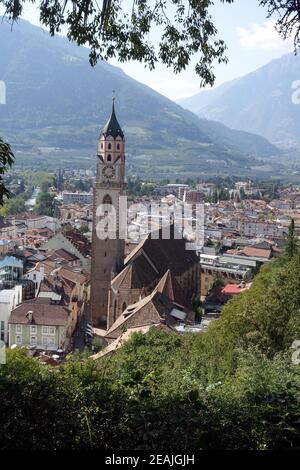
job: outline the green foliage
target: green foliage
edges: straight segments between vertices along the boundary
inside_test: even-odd
[[[291,260],[299,251],[299,241],[295,231],[295,223],[293,218],[292,220],[289,227],[288,233],[288,237],[287,242],[285,246],[285,253],[288,259]]]
[[[85,233],[89,232],[89,229],[87,224],[82,224],[79,229],[79,230],[81,233]]]
[[[19,214],[25,210],[25,201],[23,195],[18,195],[20,196],[14,197],[6,201],[4,205],[0,210],[1,215],[7,216],[8,215],[12,215]]]
[[[165,2],[161,0],[150,1],[140,0],[132,1],[131,9],[118,0],[103,0],[101,8],[95,0],[72,2],[65,1],[64,6],[57,0],[53,0],[51,7],[46,3],[42,3],[36,6],[40,13],[41,23],[49,29],[51,35],[58,33],[63,26],[67,26],[67,37],[79,45],[90,45],[90,63],[94,66],[98,59],[105,60],[116,57],[121,62],[132,60],[143,62],[151,69],[155,68],[156,63],[160,62],[173,69],[174,73],[178,73],[184,70],[189,64],[194,55],[199,55],[194,69],[201,79],[201,85],[213,85],[215,78],[213,71],[214,63],[228,62],[225,56],[226,47],[223,41],[217,38],[217,31],[209,11],[213,4],[211,0],[186,1],[171,0],[171,5],[167,9]],[[17,20],[22,12],[24,0],[1,0],[0,4],[5,4],[6,12],[10,19]],[[153,28],[158,28],[160,38],[157,44],[151,41],[149,34]],[[222,0],[231,4],[234,0]],[[34,0],[31,3],[38,3]]]
[[[0,205],[3,205],[5,200],[10,197],[10,194],[4,183],[3,177],[5,174],[13,164],[14,162],[14,156],[10,147],[9,144],[5,143],[1,137],[0,138]]]
[[[41,191],[38,195],[37,197],[36,204],[36,212],[37,214],[42,215],[53,216],[55,207],[54,202],[54,197],[53,195],[46,192]]]
[[[195,317],[196,321],[201,322],[203,313],[202,307],[202,303],[200,299],[198,297],[194,297],[192,300],[192,306],[195,313]]]
[[[48,368],[27,357],[25,350],[8,351],[7,364],[0,366],[0,392],[1,398],[0,417],[3,429],[1,444],[3,449],[27,448],[34,449],[138,449],[153,450],[163,448],[173,451],[177,450],[218,449],[258,450],[291,449],[300,446],[300,366],[293,364],[291,346],[300,336],[300,255],[289,260],[283,256],[261,269],[252,288],[228,303],[220,320],[213,323],[207,333],[180,335],[174,332],[159,331],[153,327],[146,335],[135,333],[124,345],[111,355],[92,361],[85,356],[73,354],[64,366],[56,368]]]
[[[25,182],[26,186],[33,187],[38,187],[40,188],[42,192],[46,192],[50,188],[49,187],[54,185],[55,177],[53,174],[47,172],[41,171],[35,171],[37,172],[27,170],[22,173],[23,178]]]
[[[292,37],[294,40],[295,52],[300,44],[300,14],[299,3],[294,1],[286,0],[259,0],[260,6],[267,7],[269,17],[274,16],[277,22],[276,25],[277,30],[281,35],[285,39]]]

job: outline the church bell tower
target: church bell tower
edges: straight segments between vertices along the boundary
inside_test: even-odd
[[[124,214],[120,214],[121,209],[120,196],[126,195],[125,170],[125,141],[124,134],[116,117],[113,97],[111,116],[100,133],[97,150],[97,170],[93,196],[93,219],[92,242],[91,279],[91,313],[93,326],[106,327],[107,322],[110,282],[115,275],[123,269],[125,242],[124,236],[121,236],[119,222]],[[113,219],[114,223],[106,222]]]

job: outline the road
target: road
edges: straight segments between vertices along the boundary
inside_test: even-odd
[[[80,318],[79,320],[79,324],[75,332],[74,336],[73,351],[78,350],[79,352],[83,352],[86,345],[84,339],[85,332],[89,319],[89,306],[86,306],[83,313]]]

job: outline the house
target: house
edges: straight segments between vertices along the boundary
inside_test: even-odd
[[[73,230],[65,233],[61,232],[58,233],[45,243],[42,250],[51,250],[55,251],[60,250],[64,250],[73,255],[78,259],[78,265],[87,268],[90,266],[91,244],[89,240],[83,235],[78,231]]]
[[[7,288],[11,288],[19,282],[23,275],[23,261],[13,256],[6,256],[0,260],[0,280],[1,286]]]
[[[77,256],[73,253],[68,252],[67,250],[62,248],[54,251],[51,251],[50,254],[47,254],[47,259],[51,261],[54,261],[60,264],[70,266],[68,267],[73,267],[77,266],[80,260],[79,260],[78,256]]]
[[[54,233],[60,228],[60,224],[56,218],[48,216],[42,216],[44,215],[39,216],[32,213],[24,213],[17,215],[8,217],[7,222],[15,226],[19,226],[19,231],[23,225],[26,229],[40,229],[47,228]]]
[[[238,295],[241,293],[246,291],[250,289],[252,285],[252,283],[248,283],[242,282],[242,283],[238,285],[234,284],[229,284],[222,289],[221,294],[224,298],[225,302]]]
[[[44,280],[45,274],[44,266],[42,264],[41,266],[37,265],[36,266],[25,273],[23,277],[25,279],[30,280],[34,282],[35,290],[35,296],[37,296],[40,288],[41,282]]]
[[[239,284],[243,281],[247,281],[252,278],[257,269],[258,263],[256,260],[250,258],[225,255],[221,256],[202,254],[200,255],[201,261],[201,277],[200,286],[201,298],[205,298],[209,294],[211,290],[219,281],[225,284]]]
[[[24,302],[13,310],[9,318],[9,346],[13,345],[35,347],[39,350],[55,351],[59,349],[64,350],[68,348],[73,331],[72,313],[67,307],[53,303],[50,298],[38,298]]]
[[[4,289],[0,290],[0,340],[6,344],[8,344],[8,323],[11,312],[16,306],[22,302],[22,285],[17,285],[11,289]]]
[[[7,238],[14,237],[16,234],[16,227],[9,221],[4,220],[4,218],[2,217],[0,217],[0,233],[1,237]]]
[[[235,255],[248,257],[257,259],[261,259],[263,261],[267,261],[271,258],[272,254],[272,250],[269,246],[269,248],[260,248],[256,246],[246,246],[241,249],[233,250],[228,250],[227,253],[229,255]]]
[[[12,251],[14,248],[14,243],[12,240],[4,239],[0,239],[0,255],[5,255]]]

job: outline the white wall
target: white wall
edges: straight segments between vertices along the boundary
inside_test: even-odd
[[[44,271],[44,267],[40,267],[40,270],[34,269],[33,269],[25,274],[22,278],[27,279],[33,281],[35,285],[35,296],[37,296],[38,292],[39,291],[41,282],[43,281],[45,276]]]
[[[11,312],[17,305],[21,303],[22,299],[22,285],[18,285],[11,289],[3,289],[0,293],[0,322],[4,320],[4,341],[7,345],[8,341],[8,322]]]

